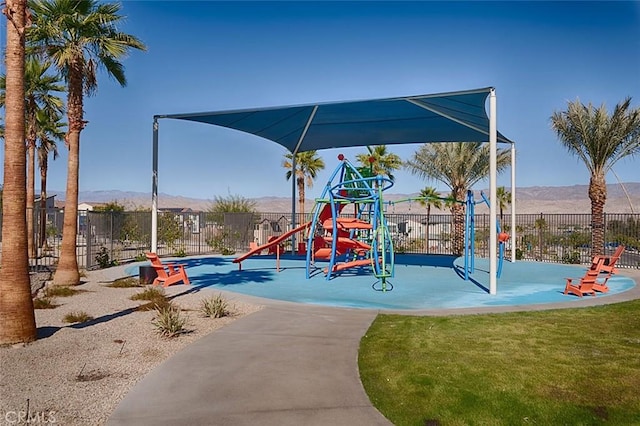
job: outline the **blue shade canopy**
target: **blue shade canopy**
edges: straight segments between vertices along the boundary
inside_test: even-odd
[[[162,115],[154,117],[188,120],[225,127],[253,134],[277,143],[293,153],[331,148],[438,142],[489,142],[489,120],[485,108],[485,102],[493,88],[484,88],[469,91],[379,99],[238,110]],[[496,141],[506,143],[512,142],[498,132]]]

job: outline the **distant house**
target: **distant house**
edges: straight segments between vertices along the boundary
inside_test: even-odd
[[[193,233],[196,234],[200,232],[200,213],[189,208],[173,207],[175,208],[164,208],[158,209],[158,213],[171,213],[176,216],[176,220],[180,222],[185,230],[188,230]]]
[[[94,209],[97,205],[96,203],[88,204],[90,203],[82,202],[84,203],[79,203],[78,206],[77,210],[80,212],[93,211]]]

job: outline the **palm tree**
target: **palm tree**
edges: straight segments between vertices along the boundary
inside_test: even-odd
[[[126,81],[123,64],[118,60],[125,57],[132,49],[146,50],[144,44],[133,36],[118,31],[116,27],[124,18],[119,13],[121,6],[115,3],[100,4],[93,0],[35,0],[30,2],[34,25],[29,31],[30,40],[38,54],[51,61],[64,78],[67,85],[68,132],[65,140],[69,149],[63,232],[63,236],[59,261],[53,281],[53,285],[75,285],[79,283],[79,277],[76,249],[79,159],[80,133],[86,124],[83,114],[83,102],[85,94],[89,96],[95,93],[97,86],[97,69],[102,68],[122,86],[126,86]]]
[[[49,74],[50,63],[40,63],[36,58],[30,58],[26,61],[25,72],[26,136],[28,159],[27,172],[27,233],[29,257],[35,257],[34,222],[36,144],[38,129],[38,113],[57,117],[63,110],[63,100],[51,93],[64,91],[64,86],[60,84],[60,76]]]
[[[544,250],[543,249],[543,236],[544,232],[548,227],[546,220],[541,213],[539,218],[535,220],[534,224],[534,228],[538,230],[538,248],[539,246],[538,260],[542,260]]]
[[[24,33],[26,25],[26,0],[15,0],[4,5],[3,12],[7,18],[7,30],[5,62],[6,66],[4,168],[2,242],[2,257],[1,262],[2,276],[0,286],[0,344],[8,344],[33,341],[37,337],[30,283],[26,231],[26,158],[25,135],[25,50]]]
[[[62,141],[64,138],[64,131],[62,128],[67,124],[61,122],[61,115],[50,115],[41,110],[37,116],[38,130],[37,138],[40,142],[37,147],[38,161],[40,173],[40,229],[38,246],[42,248],[46,247],[47,199],[47,190],[48,158],[52,152],[54,161],[58,155],[56,141]]]
[[[63,101],[51,92],[61,92],[65,89],[60,83],[59,76],[49,74],[50,64],[40,62],[34,58],[28,58],[25,64],[25,109],[27,156],[27,179],[26,202],[28,251],[30,259],[35,257],[34,228],[35,170],[36,135],[38,131],[36,115],[41,111],[51,114],[55,114],[61,112],[63,108]],[[4,90],[6,85],[4,76],[0,76],[0,90]],[[0,97],[0,105],[4,105],[4,96],[3,93]]]
[[[298,153],[295,158],[296,166],[295,174],[298,191],[299,212],[305,214],[305,188],[307,185],[310,189],[313,185],[313,181],[316,177],[318,172],[325,167],[324,161],[317,154],[316,150],[309,151]],[[288,180],[292,177],[293,173],[292,169],[293,157],[293,153],[287,153],[283,162],[283,167],[287,169],[286,178]]]
[[[555,111],[551,117],[551,126],[556,132],[562,144],[570,153],[579,157],[585,164],[590,173],[590,179],[588,192],[591,203],[592,233],[591,256],[602,255],[604,250],[604,209],[607,195],[605,175],[617,161],[640,152],[640,108],[630,109],[631,98],[629,97],[615,106],[613,113],[609,115],[604,104],[596,109],[592,104],[584,105],[577,100],[573,102],[568,102],[567,110],[561,112]]]
[[[393,173],[396,170],[400,169],[402,165],[402,161],[399,156],[387,151],[387,145],[378,145],[373,147],[367,145],[367,153],[355,155],[357,160],[363,167],[372,167],[372,174],[375,176],[379,175],[388,177],[392,181],[396,180]]]
[[[451,199],[459,201],[452,204],[451,210],[453,217],[453,240],[452,249],[454,255],[461,255],[464,248],[464,216],[465,210],[464,203],[467,191],[476,183],[488,176],[490,164],[490,149],[488,144],[465,142],[453,142],[449,143],[430,143],[422,145],[414,154],[412,158],[406,162],[406,166],[410,172],[425,179],[432,179],[442,182],[451,189]],[[497,171],[499,172],[505,169],[510,163],[510,155],[508,150],[498,150],[497,157]]]
[[[506,191],[505,187],[501,186],[496,188],[496,195],[499,211],[501,223],[504,218],[504,211],[511,202],[511,192]]]
[[[48,75],[49,65],[38,61],[34,58],[27,58],[25,65],[25,106],[27,157],[27,245],[30,259],[36,256],[35,247],[33,240],[34,201],[35,195],[35,155],[37,126],[36,115],[40,110],[53,114],[61,111],[63,106],[62,99],[52,95],[51,92],[59,92],[64,90],[64,86],[59,85],[59,77]],[[5,76],[0,76],[0,106],[4,105]]]
[[[429,253],[429,230],[430,220],[431,206],[441,210],[443,204],[439,194],[435,188],[431,187],[424,187],[420,192],[420,198],[419,203],[426,208],[427,212],[426,225],[425,239],[426,245],[426,253]]]

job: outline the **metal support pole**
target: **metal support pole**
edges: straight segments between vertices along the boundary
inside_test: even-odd
[[[516,250],[517,246],[516,243],[517,239],[516,220],[516,154],[515,143],[511,143],[511,249],[511,262],[516,262]]]
[[[497,187],[496,183],[497,177],[497,120],[496,113],[497,109],[495,89],[491,89],[489,97],[489,133],[490,155],[490,225],[489,231],[490,237],[490,294],[493,295],[497,294],[497,201]]]
[[[296,199],[296,182],[297,178],[296,173],[296,153],[292,153],[292,173],[291,177],[292,183],[292,207],[291,205],[292,216],[291,229],[295,229],[297,225],[296,216],[296,205],[295,207]],[[294,255],[295,253],[296,237],[295,232],[292,236],[292,250],[291,254]]]
[[[157,236],[158,214],[158,129],[158,118],[154,115],[153,126],[153,143],[152,166],[152,198],[151,221],[151,252],[157,253]]]

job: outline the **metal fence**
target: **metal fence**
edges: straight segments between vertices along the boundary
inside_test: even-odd
[[[251,242],[261,245],[291,229],[291,213],[236,213],[216,214],[205,212],[192,212],[180,213],[160,212],[158,216],[158,255],[184,256],[220,253],[228,255],[246,252]],[[93,269],[136,260],[144,260],[144,253],[149,250],[151,241],[151,214],[147,211],[121,212],[104,212],[78,211],[77,253],[79,268]],[[591,214],[516,214],[516,240],[507,242],[506,254],[509,258],[514,248],[517,259],[562,263],[590,264]],[[400,214],[386,213],[386,217],[396,253],[411,253],[451,254],[452,215]],[[605,214],[605,252],[612,252],[617,245],[622,244],[627,248],[618,262],[619,267],[640,268],[640,214]],[[64,213],[59,210],[51,210],[42,215],[37,209],[34,213],[34,249],[32,266],[54,267],[59,257]],[[486,215],[475,215],[475,256],[489,257],[488,237],[490,216]],[[510,214],[499,218],[502,229],[509,233]],[[295,223],[300,224],[309,220],[309,216],[300,214]],[[291,239],[284,243],[285,249],[291,250]],[[298,234],[297,241],[302,242],[303,235]]]

